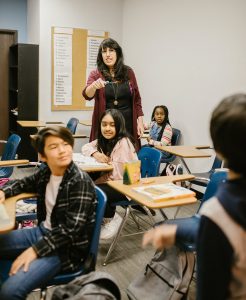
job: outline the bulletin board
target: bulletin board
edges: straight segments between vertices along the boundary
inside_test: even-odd
[[[52,100],[51,107],[52,111],[93,110],[93,101],[86,101],[82,95],[82,90],[86,83],[87,78],[91,70],[96,68],[96,59],[99,45],[101,41],[109,36],[108,32],[97,30],[80,29],[76,28],[52,27],[51,30],[52,51],[51,90],[51,96]]]

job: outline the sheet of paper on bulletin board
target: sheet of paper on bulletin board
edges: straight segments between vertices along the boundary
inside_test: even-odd
[[[93,30],[74,28],[56,27],[52,27],[51,31],[52,39],[52,61],[51,88],[52,100],[51,107],[52,111],[61,110],[92,110],[94,105],[94,101],[86,101],[82,95],[82,90],[86,83],[90,71],[96,68],[96,60],[99,46],[103,39],[107,38],[109,36],[108,32],[97,30]]]

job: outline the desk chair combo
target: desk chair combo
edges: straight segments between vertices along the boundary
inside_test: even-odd
[[[142,147],[138,153],[138,158],[141,162],[141,178],[148,177],[153,177],[159,175],[159,171],[161,160],[161,152],[155,148],[147,147]],[[137,226],[139,230],[139,225],[135,218],[133,212],[132,214],[131,206],[139,204],[132,200],[131,201],[125,200],[127,201],[119,201],[112,204],[115,206],[121,206],[125,208],[125,212],[121,223],[117,233],[113,239],[105,258],[103,263],[104,267],[107,263],[111,254],[115,247],[123,229],[130,213],[133,219]],[[150,212],[148,208],[144,206],[142,206],[146,213],[150,219],[152,224],[154,224],[154,219]],[[136,234],[143,233],[141,232],[137,232]]]
[[[97,259],[99,240],[100,232],[107,200],[107,198],[105,194],[100,188],[96,187],[96,193],[98,201],[96,212],[96,220],[94,230],[92,236],[91,242],[88,255],[81,264],[81,266],[79,270],[75,272],[63,274],[58,274],[45,286],[40,287],[42,299],[45,299],[46,295],[46,289],[51,286],[65,284],[71,281],[77,277],[88,273],[95,270]],[[7,274],[10,267],[11,261],[7,261],[1,265],[5,267],[4,273]]]

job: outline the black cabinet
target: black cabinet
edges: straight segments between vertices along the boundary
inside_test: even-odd
[[[38,85],[39,63],[39,45],[18,43],[10,46],[9,57],[9,129],[10,133],[16,133],[20,135],[22,140],[18,149],[18,158],[20,159],[24,158],[32,161],[37,160],[37,155],[30,142],[30,135],[35,133],[38,129],[34,128],[24,128],[17,124],[17,120],[38,120]]]

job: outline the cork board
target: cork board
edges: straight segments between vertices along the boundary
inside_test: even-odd
[[[82,90],[86,83],[87,78],[91,69],[95,68],[95,60],[99,43],[104,39],[108,37],[108,33],[109,32],[75,28],[53,27],[51,29],[51,39],[52,45],[51,49],[52,53],[51,84],[51,111],[93,110],[93,107],[88,100],[86,102],[82,95]]]

